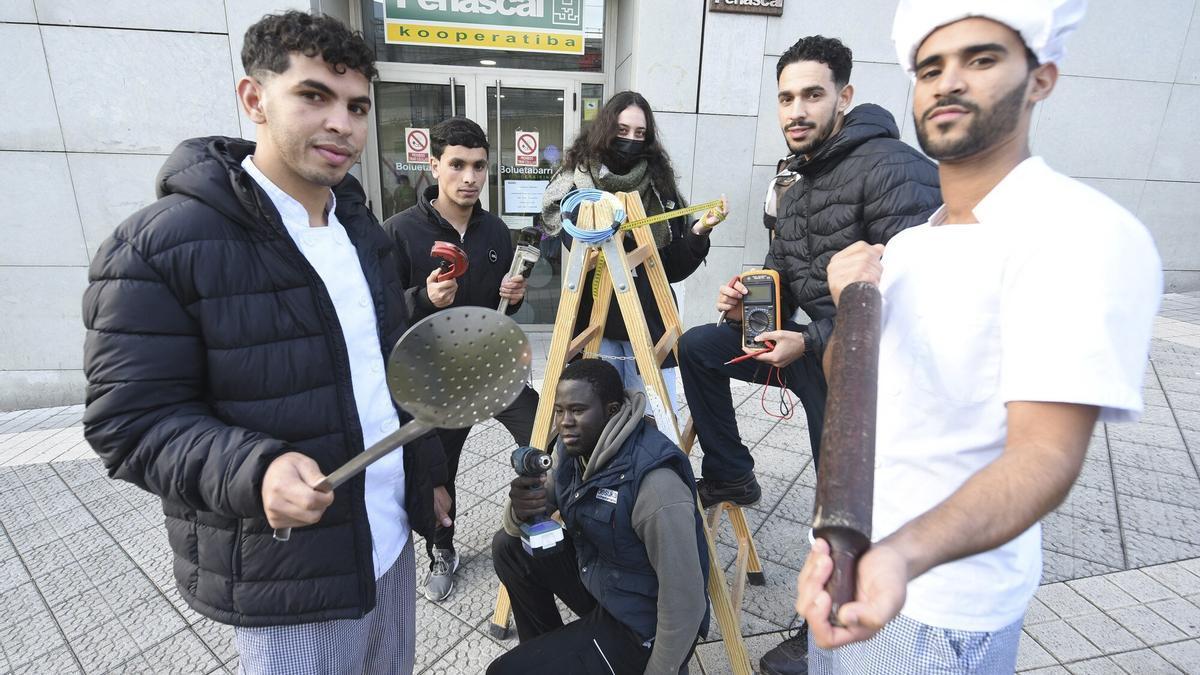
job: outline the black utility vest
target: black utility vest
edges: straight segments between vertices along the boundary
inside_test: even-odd
[[[634,504],[642,479],[652,470],[662,467],[674,470],[695,495],[695,480],[688,460],[679,448],[663,435],[643,422],[608,463],[584,482],[577,461],[564,461],[557,467],[555,477],[557,503],[564,525],[572,536],[583,584],[608,612],[647,642],[656,635],[658,582],[644,545],[635,532],[632,522]],[[708,552],[700,516],[696,510],[695,521],[697,545],[707,591],[709,567]],[[707,636],[710,615],[707,609],[700,628],[700,636]]]

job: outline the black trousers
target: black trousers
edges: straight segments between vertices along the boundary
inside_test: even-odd
[[[605,611],[588,592],[580,580],[575,552],[569,537],[563,543],[562,550],[553,555],[535,558],[525,552],[519,539],[501,530],[493,537],[492,552],[495,571],[508,590],[520,644],[493,662],[486,671],[490,675],[524,675],[532,673],[603,675],[642,674],[652,652],[636,634]],[[556,595],[581,618],[564,626],[555,601]]]
[[[708,324],[695,327],[686,332],[680,341],[680,371],[685,394],[698,439],[703,448],[702,476],[718,480],[734,480],[753,471],[754,462],[739,433],[729,384],[731,379],[765,384],[771,367],[754,359],[727,366],[725,362],[742,354],[740,329],[728,324]],[[788,389],[797,395],[806,415],[813,458],[817,461],[825,408],[827,385],[821,365],[815,354],[806,351],[802,357],[780,371]]]
[[[539,400],[538,392],[526,385],[513,404],[495,416],[513,437],[518,446],[528,445],[531,436]],[[457,504],[455,482],[462,450],[472,427],[462,429],[438,429],[437,433],[442,443],[447,462],[448,483],[445,487],[453,500],[450,515],[452,520],[456,518]],[[432,538],[426,540],[427,553],[431,554],[434,547],[453,550],[454,527],[444,528],[438,526]]]

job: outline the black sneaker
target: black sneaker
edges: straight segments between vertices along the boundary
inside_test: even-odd
[[[697,481],[697,491],[703,507],[708,508],[722,502],[729,502],[742,506],[750,506],[757,503],[761,498],[761,489],[752,472],[740,478],[730,481],[724,481],[702,478]]]
[[[807,662],[808,648],[807,623],[803,621],[791,636],[765,654],[760,660],[760,672],[764,675],[805,675],[809,672]]]

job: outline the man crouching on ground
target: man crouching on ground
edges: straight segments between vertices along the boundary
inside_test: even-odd
[[[624,392],[617,369],[605,362],[588,358],[565,368],[557,388],[554,412],[558,435],[551,472],[542,477],[519,477],[512,481],[503,529],[495,535],[492,548],[495,571],[510,593],[520,645],[490,664],[489,675],[508,673],[593,672],[677,674],[690,656],[699,635],[706,635],[709,618],[706,588],[708,560],[690,465],[680,449],[645,421],[645,396],[639,392]],[[533,557],[523,549],[518,523],[558,510],[567,535],[561,550],[544,557]],[[555,602],[556,595],[581,618],[564,627]]]

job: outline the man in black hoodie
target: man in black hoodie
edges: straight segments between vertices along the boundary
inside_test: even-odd
[[[705,507],[724,501],[750,506],[759,500],[762,492],[753,474],[754,461],[740,438],[729,387],[730,378],[762,384],[781,381],[798,397],[805,410],[812,456],[817,461],[827,387],[820,361],[835,319],[825,270],[831,256],[857,240],[883,244],[903,229],[923,223],[941,202],[936,165],[901,140],[893,117],[878,105],[864,104],[850,110],[854,87],[850,83],[852,52],[837,39],[813,35],[801,39],[783,54],[777,64],[777,94],[779,121],[790,152],[768,192],[764,223],[773,234],[764,266],[780,273],[784,329],[761,334],[760,341],[773,341],[774,349],[729,367],[724,363],[742,353],[740,320],[746,287],[737,281],[720,289],[716,308],[725,313],[725,323],[693,327],[680,341],[681,376],[698,439],[704,454],[698,492]],[[795,636],[767,654],[760,663],[763,673],[807,673],[805,630]],[[796,443],[791,437],[776,442]]]
[[[452,118],[436,125],[430,130],[431,150],[430,168],[438,184],[428,187],[415,205],[388,219],[383,227],[399,248],[398,271],[415,318],[422,318],[447,307],[470,306],[497,308],[502,297],[509,301],[507,314],[515,314],[524,298],[526,283],[524,277],[507,278],[514,252],[510,231],[501,219],[482,208],[478,198],[488,174],[488,142],[485,132],[474,122],[465,118]],[[425,596],[436,603],[446,599],[452,592],[459,559],[453,545],[454,527],[440,527],[425,541],[430,563],[425,583]],[[527,385],[511,406],[496,416],[520,446],[529,444],[539,399],[536,392]],[[463,249],[468,261],[465,275],[439,282],[439,261],[429,255],[436,242],[449,242]],[[441,429],[437,431],[446,454],[448,483],[444,484],[451,498],[455,495],[454,484],[462,449],[471,428]],[[449,517],[457,515],[452,505]]]
[[[395,266],[396,251],[367,206],[360,184],[348,173],[366,143],[374,58],[364,40],[335,19],[292,11],[263,18],[246,32],[242,58],[247,75],[236,86],[243,112],[258,126],[258,143],[218,137],[187,140],[169,157],[158,178],[158,201],[132,215],[103,243],[91,265],[82,311],[87,333],[83,366],[88,380],[84,434],[113,477],[131,482],[161,497],[178,590],[191,609],[234,627],[241,670],[248,673],[340,672],[373,673],[413,672],[415,635],[415,566],[411,530],[430,535],[436,520],[449,525],[444,462],[434,434],[394,451],[331,493],[311,486],[410,418],[392,402],[383,371],[387,355],[410,322]],[[273,540],[272,530],[295,527],[289,542]]]

